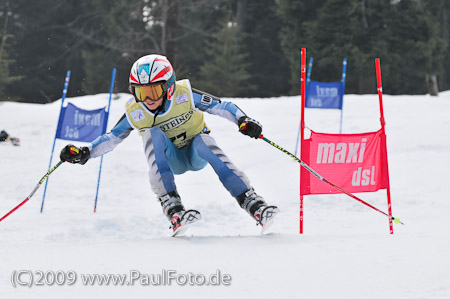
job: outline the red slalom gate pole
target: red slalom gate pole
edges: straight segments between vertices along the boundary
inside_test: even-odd
[[[300,145],[301,145],[303,143],[304,137],[305,120],[304,119],[305,95],[306,77],[306,48],[302,48],[301,51],[301,110],[300,141]],[[300,208],[299,212],[300,214],[299,233],[303,235],[303,196],[299,190],[300,194]],[[301,183],[301,167],[300,169],[300,182],[299,187]],[[300,157],[301,157],[302,147],[300,146],[300,153]]]
[[[34,188],[32,192],[31,192],[29,196],[13,209],[1,218],[0,217],[0,222],[2,221],[15,211],[18,209],[28,201],[30,200],[30,199],[38,189],[40,186],[52,172],[60,166],[63,162],[61,161],[59,161],[54,167],[49,170]]]
[[[386,142],[385,126],[385,122],[383,105],[382,94],[382,87],[381,72],[380,59],[376,57],[375,62],[376,67],[377,85],[377,89],[379,98],[380,116],[380,120],[384,139]],[[388,184],[387,189],[388,213],[392,217],[391,197],[390,192],[390,186],[389,175],[388,164],[387,153],[385,153],[387,172],[387,180]],[[392,220],[390,217],[389,222],[390,234],[393,234],[393,225]]]

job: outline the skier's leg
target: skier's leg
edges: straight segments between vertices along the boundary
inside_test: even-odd
[[[200,134],[193,139],[192,146],[192,156],[191,160],[195,160],[197,156],[206,161],[212,166],[224,186],[230,193],[234,197],[235,197],[245,192],[251,188],[250,183],[246,175],[235,166],[222,150],[216,145],[214,138],[207,134]]]
[[[143,140],[145,153],[149,164],[149,178],[151,187],[153,191],[157,196],[161,204],[165,216],[170,220],[175,216],[180,216],[185,210],[177,191],[174,179],[174,173],[178,174],[187,171],[186,166],[182,159],[179,151],[160,128],[152,128],[143,132]]]
[[[193,140],[192,149],[194,151],[193,158],[197,155],[202,159],[210,163],[225,187],[237,201],[240,206],[250,214],[250,216],[259,221],[260,217],[262,211],[267,205],[262,197],[256,194],[245,174],[236,168],[236,167],[225,154],[216,144],[214,138],[206,134],[200,134]]]
[[[259,222],[261,220],[261,216],[262,212],[267,206],[267,205],[263,198],[257,194],[256,193],[253,188],[250,188],[249,190],[243,193],[238,196],[236,196],[236,199],[238,203],[243,209],[247,211],[247,213],[257,221]]]
[[[159,196],[163,195],[176,190],[176,186],[174,180],[174,174],[168,159],[168,155],[176,157],[177,151],[175,147],[161,129],[157,128],[151,128],[150,130],[146,130],[142,135],[145,153],[146,155],[149,167],[149,177],[152,190]]]

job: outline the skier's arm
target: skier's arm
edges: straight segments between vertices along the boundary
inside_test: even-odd
[[[102,135],[95,139],[91,144],[86,147],[79,148],[71,144],[66,145],[61,151],[60,156],[61,161],[75,164],[79,164],[84,165],[90,158],[94,158],[102,155],[112,150],[128,136],[133,129],[124,114],[119,121],[110,132]]]
[[[238,106],[231,102],[223,101],[216,97],[206,93],[193,88],[193,94],[195,107],[200,110],[205,112],[223,117],[229,120],[237,125],[240,118],[246,116],[246,115]]]
[[[236,105],[230,102],[222,101],[218,98],[196,89],[192,89],[193,91],[194,103],[196,108],[203,111],[226,118],[239,126],[239,131],[243,134],[253,138],[257,138],[261,135],[262,129],[262,125],[257,121],[249,117]]]
[[[111,151],[127,137],[128,137],[130,133],[133,129],[129,122],[124,114],[117,123],[111,131],[111,132],[104,134],[100,136],[91,143],[88,147],[90,154],[90,158],[94,158],[102,155],[106,153]]]

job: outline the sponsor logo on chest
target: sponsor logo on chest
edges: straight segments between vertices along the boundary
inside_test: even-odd
[[[183,94],[181,95],[177,97],[176,96],[176,100],[177,104],[181,104],[182,103],[190,101],[188,100],[188,96],[187,94]]]
[[[144,119],[145,119],[145,115],[143,111],[141,110],[143,109],[137,109],[137,110],[130,112],[131,116],[135,122],[138,122]]]
[[[194,110],[192,109],[182,114],[169,119],[158,124],[156,125],[163,131],[167,131],[178,127],[184,124],[190,120],[194,112]]]

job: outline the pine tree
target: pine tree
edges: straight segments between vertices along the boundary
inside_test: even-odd
[[[249,65],[248,71],[251,75],[250,82],[258,88],[243,95],[250,97],[274,97],[288,94],[290,87],[290,70],[288,60],[282,50],[279,34],[279,30],[282,24],[281,18],[277,15],[276,10],[275,0],[255,1],[239,0],[237,6],[237,18],[239,33],[243,40],[242,45],[245,50],[249,55],[248,59]]]
[[[18,76],[10,76],[10,65],[15,61],[11,59],[8,59],[8,55],[6,51],[7,49],[7,44],[6,42],[8,38],[13,36],[8,35],[8,23],[9,17],[13,15],[9,12],[4,13],[4,17],[5,15],[3,29],[0,36],[0,101],[7,101],[18,100],[18,98],[9,96],[6,93],[6,89],[8,85],[22,78]]]
[[[277,6],[277,13],[282,21],[282,26],[280,29],[280,38],[282,50],[289,63],[290,69],[290,94],[292,95],[300,93],[299,83],[300,81],[300,48],[304,47],[308,49],[307,54],[309,57],[311,54],[310,50],[311,45],[309,39],[310,34],[306,34],[311,31],[311,24],[317,17],[318,10],[325,4],[326,0],[307,1],[289,0],[276,0]]]
[[[399,3],[392,6],[390,11],[386,12],[386,23],[389,29],[388,41],[390,45],[389,50],[390,51],[385,60],[385,64],[389,64],[389,70],[383,74],[389,84],[385,86],[388,93],[405,94],[410,94],[427,93],[427,76],[439,74],[444,60],[445,49],[445,45],[439,35],[438,27],[436,21],[431,15],[429,11],[424,9],[418,2],[411,0],[404,0]]]
[[[200,68],[200,79],[198,83],[199,88],[222,97],[226,96],[230,97],[239,96],[246,92],[256,88],[248,82],[251,77],[248,71],[249,64],[247,61],[248,53],[244,52],[241,43],[241,39],[238,34],[238,29],[235,22],[223,22],[221,30],[214,35],[212,40],[206,42],[206,52],[209,58]]]

